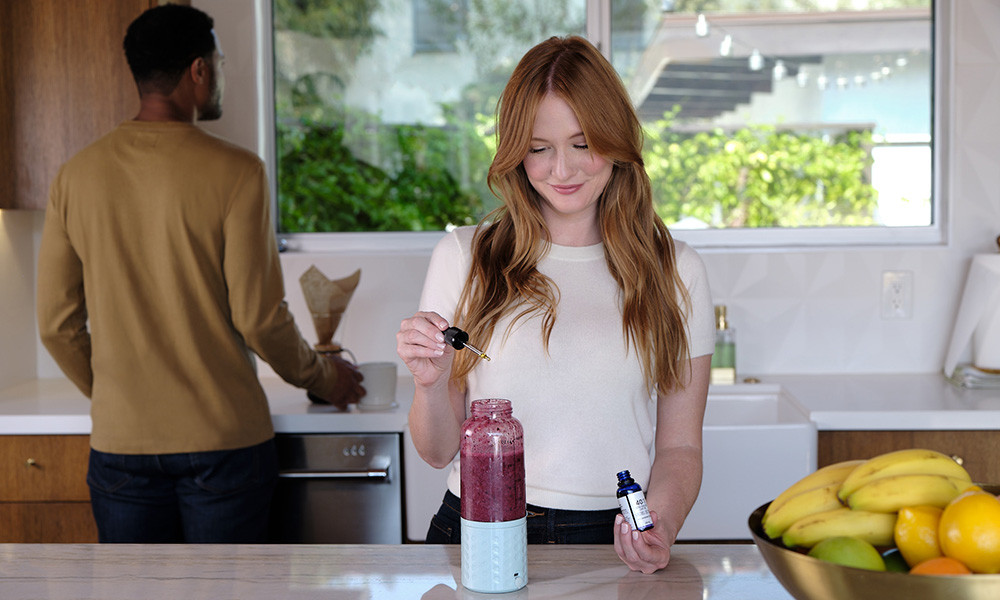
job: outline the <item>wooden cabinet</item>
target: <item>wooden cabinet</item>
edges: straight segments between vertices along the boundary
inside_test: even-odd
[[[109,131],[118,123],[134,115],[138,108],[137,91],[124,57],[122,43],[128,24],[146,9],[157,4],[157,0],[32,0],[0,3],[0,22],[3,30],[0,34],[0,208],[44,209],[49,186],[62,163],[82,148]]]
[[[959,457],[975,482],[994,484],[1000,483],[1000,430],[935,430],[901,431],[886,430],[876,431],[850,430],[846,431],[820,431],[818,435],[818,463],[820,467],[844,460],[869,458],[881,453],[908,448],[927,448],[937,450],[951,456]]]
[[[89,435],[0,435],[0,543],[88,543],[97,541],[97,531],[91,511],[86,476],[89,453]]]

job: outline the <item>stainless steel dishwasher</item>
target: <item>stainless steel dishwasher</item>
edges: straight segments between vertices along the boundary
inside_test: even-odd
[[[347,544],[353,543],[390,544],[403,543],[403,494],[401,463],[401,435],[397,433],[373,433],[369,434],[280,434],[276,436],[280,474],[271,511],[269,541],[275,543]]]

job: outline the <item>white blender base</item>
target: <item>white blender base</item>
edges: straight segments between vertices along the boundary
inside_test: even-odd
[[[500,593],[518,590],[527,584],[526,525],[526,516],[516,520],[510,521],[487,523],[461,519],[461,571],[462,585],[471,591],[490,593]]]

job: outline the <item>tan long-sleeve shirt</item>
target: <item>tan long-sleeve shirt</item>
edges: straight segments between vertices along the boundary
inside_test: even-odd
[[[239,448],[265,441],[274,435],[267,400],[257,378],[252,350],[288,382],[328,398],[337,383],[335,369],[303,340],[284,301],[284,285],[271,221],[265,170],[258,156],[215,137],[190,123],[128,121],[80,152],[63,166],[51,187],[39,257],[37,307],[41,340],[66,375],[92,400],[92,447],[100,451],[130,454],[189,452]]]

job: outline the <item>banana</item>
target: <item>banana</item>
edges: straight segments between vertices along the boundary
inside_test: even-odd
[[[835,482],[827,485],[807,490],[785,499],[782,503],[776,504],[778,500],[773,501],[762,518],[762,525],[765,532],[772,539],[780,537],[790,525],[804,517],[815,513],[829,511],[843,506],[837,495],[840,484]]]
[[[946,476],[964,480],[971,483],[971,479],[967,471],[953,459],[942,453],[928,449],[907,449],[880,454],[869,459],[863,464],[856,467],[844,480],[838,493],[839,498],[844,501],[857,490],[871,481],[884,477],[905,474],[930,474]]]
[[[847,497],[847,504],[852,509],[876,512],[893,513],[908,506],[928,505],[943,508],[970,485],[969,480],[933,474],[905,474],[884,477],[870,481],[856,490]]]
[[[893,536],[896,514],[892,513],[879,513],[843,507],[810,515],[793,523],[783,534],[782,541],[786,547],[791,548],[796,546],[810,548],[823,539],[836,536],[851,536],[860,538],[876,546],[888,546],[893,544]]]
[[[773,500],[769,509],[778,507],[788,499],[805,491],[835,483],[839,484],[858,466],[867,461],[863,460],[848,460],[825,466],[805,476],[787,488]],[[767,510],[763,518],[767,519]]]

